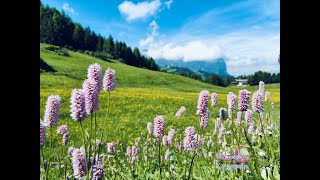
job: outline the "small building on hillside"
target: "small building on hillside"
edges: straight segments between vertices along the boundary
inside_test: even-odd
[[[238,86],[247,86],[248,84],[248,79],[237,79],[235,80],[237,85]]]

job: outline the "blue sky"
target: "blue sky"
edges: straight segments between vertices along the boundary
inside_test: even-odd
[[[63,10],[76,22],[81,23],[84,27],[88,26],[97,33],[103,34],[106,38],[110,33],[117,40],[125,41],[129,45],[139,47],[143,54],[157,59],[178,60],[190,61],[195,60],[201,60],[210,61],[220,58],[224,58],[227,64],[228,72],[233,75],[250,74],[256,71],[260,70],[272,72],[280,72],[277,60],[280,50],[280,0],[251,0],[247,1],[233,0],[147,0],[143,1],[131,0],[126,1],[118,0],[42,0],[42,4],[46,4],[59,10]]]

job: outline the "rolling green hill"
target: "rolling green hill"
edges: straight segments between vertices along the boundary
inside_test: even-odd
[[[212,85],[188,78],[161,72],[144,69],[131,66],[122,63],[117,60],[110,60],[110,62],[105,61],[80,53],[69,51],[69,56],[62,56],[53,52],[45,51],[41,51],[40,55],[43,60],[54,68],[58,72],[54,73],[41,73],[40,79],[41,81],[41,87],[67,88],[82,87],[79,86],[86,77],[86,71],[89,65],[93,63],[98,63],[102,66],[103,72],[109,67],[116,70],[116,75],[117,87],[135,87],[162,88],[181,91],[197,91],[200,89],[215,89],[219,92],[223,92],[225,88]],[[52,79],[59,79],[58,83]]]

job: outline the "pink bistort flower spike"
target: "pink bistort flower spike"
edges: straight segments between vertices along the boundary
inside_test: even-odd
[[[46,108],[44,118],[44,122],[45,126],[50,127],[56,126],[58,124],[58,120],[60,108],[61,102],[61,97],[58,95],[50,95],[47,100],[46,104]]]
[[[158,116],[154,118],[154,126],[153,133],[154,135],[158,140],[164,136],[164,127],[165,123],[164,118],[163,116]]]
[[[252,109],[255,113],[256,112],[260,113],[264,111],[264,108],[262,98],[262,94],[258,91],[253,94],[252,105]]]
[[[91,64],[88,69],[88,73],[87,75],[88,79],[92,79],[93,80],[98,84],[96,84],[97,88],[96,86],[98,93],[99,93],[101,89],[101,66],[97,63],[93,63],[95,64]]]
[[[262,81],[260,81],[259,84],[259,90],[258,90],[261,94],[263,96],[265,88],[265,83]]]
[[[233,92],[229,92],[228,96],[227,94],[227,99],[228,109],[233,110],[236,108],[236,96]]]
[[[212,106],[215,107],[217,106],[217,100],[218,96],[214,91],[212,94],[212,100],[211,98],[212,103]]]
[[[196,114],[200,116],[202,116],[206,114],[207,114],[208,107],[209,93],[208,91],[204,90],[202,92],[201,90],[198,101],[197,110]]]
[[[104,91],[113,91],[115,88],[116,78],[115,74],[115,70],[112,69],[108,67],[108,68],[105,72],[105,73],[103,81],[103,85]]]
[[[150,122],[148,122],[147,127],[148,133],[151,134],[152,134],[153,129],[152,128],[152,123]]]
[[[198,146],[195,136],[195,131],[193,126],[188,126],[187,128],[186,126],[185,133],[185,137],[183,141],[183,146],[185,150],[191,151],[195,150]]]
[[[71,115],[70,115],[73,120],[78,121],[82,121],[87,118],[87,114],[85,104],[85,95],[83,90],[81,89],[75,89],[72,91],[71,98],[71,106],[70,104],[71,111]]]
[[[45,144],[46,138],[46,128],[40,118],[40,144],[41,146]]]
[[[83,88],[85,96],[85,107],[87,114],[93,113],[94,112],[98,110],[98,91],[96,87],[97,87],[97,83],[94,80],[90,79],[86,79],[83,84]]]
[[[249,100],[250,96],[250,92],[246,90],[241,90],[240,92],[239,90],[238,106],[238,110],[242,111],[246,111],[248,109],[250,101]]]
[[[83,147],[79,148],[81,149],[74,149],[73,153],[72,154],[72,164],[74,173],[74,177],[78,179],[80,179],[86,176],[87,171],[86,170],[86,165],[85,152]]]
[[[175,116],[179,118],[180,118],[182,114],[183,114],[186,109],[183,105],[176,113]]]
[[[91,180],[103,180],[104,178],[104,170],[101,162],[99,161],[93,165],[92,168],[92,176]]]
[[[167,137],[168,143],[169,144],[173,144],[175,130],[174,129],[170,129],[170,130]]]
[[[245,112],[245,120],[247,125],[249,125],[252,121],[253,112],[249,109]]]

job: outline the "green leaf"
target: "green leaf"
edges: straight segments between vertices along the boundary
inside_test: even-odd
[[[258,159],[259,163],[259,165],[263,166],[264,167],[271,165],[270,164],[270,163],[267,159],[259,157]]]
[[[280,174],[279,174],[277,165],[274,166],[273,175],[276,180],[280,180]]]
[[[85,132],[87,139],[90,139],[90,137],[89,133],[85,130]]]
[[[147,178],[145,179],[149,179],[149,178],[153,179],[154,177],[154,175],[150,173],[149,172],[146,176]]]

